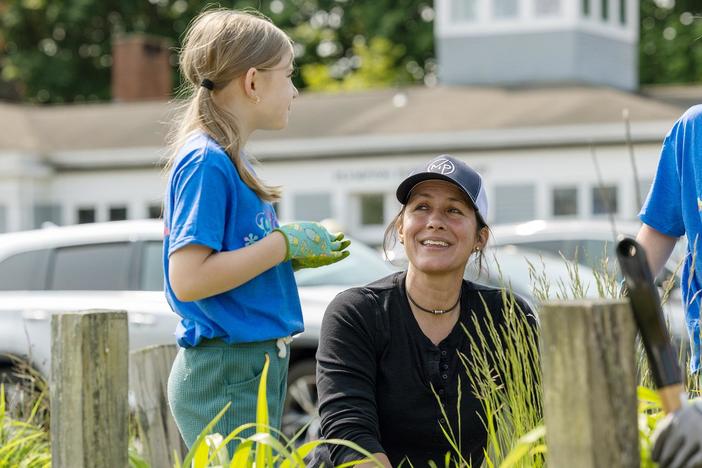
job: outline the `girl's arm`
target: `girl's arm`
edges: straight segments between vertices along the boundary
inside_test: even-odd
[[[636,238],[637,242],[643,247],[646,253],[648,264],[654,278],[658,276],[666,262],[670,256],[675,246],[678,239],[661,233],[655,229],[645,224],[643,224]]]
[[[208,247],[197,244],[190,244],[172,253],[169,259],[169,276],[171,286],[178,300],[186,302],[199,300],[228,291],[241,285],[271,268],[283,261],[286,255],[286,241],[284,235],[277,231],[273,231],[261,240],[249,246],[230,251],[216,252]]]

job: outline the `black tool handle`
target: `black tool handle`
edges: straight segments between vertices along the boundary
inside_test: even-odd
[[[636,322],[647,354],[654,383],[658,389],[682,384],[682,373],[673,347],[671,343],[667,327],[664,318],[657,288],[654,283],[652,275],[647,263],[644,249],[632,238],[623,238],[618,243],[616,251],[620,267],[624,276],[629,298]]]

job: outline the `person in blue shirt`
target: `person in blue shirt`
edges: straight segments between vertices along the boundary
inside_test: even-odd
[[[650,192],[640,212],[639,217],[643,224],[637,236],[637,240],[645,249],[649,266],[654,276],[658,275],[672,252],[678,239],[684,234],[687,238],[687,253],[683,265],[681,286],[691,347],[690,371],[697,374],[700,370],[700,329],[699,325],[700,295],[702,288],[702,255],[702,242],[699,238],[702,227],[702,127],[702,104],[691,108],[675,123],[665,138],[657,170]]]
[[[170,306],[182,318],[176,331],[179,350],[168,381],[168,397],[173,416],[189,448],[202,430],[229,402],[231,407],[213,430],[226,436],[242,424],[255,422],[257,389],[267,355],[270,361],[267,384],[270,426],[279,429],[285,395],[291,336],[303,331],[303,320],[293,270],[330,264],[348,256],[342,234],[332,235],[318,223],[304,222],[279,226],[272,203],[280,198],[280,188],[263,184],[242,150],[252,132],[258,129],[283,129],[287,124],[290,107],[298,92],[292,82],[293,50],[289,37],[265,17],[249,12],[220,9],[206,11],[195,19],[185,37],[179,65],[191,93],[171,138],[171,156],[167,164],[169,176],[164,205],[164,255],[165,293]],[[238,443],[234,440],[227,448],[232,452]]]
[[[639,215],[643,224],[636,239],[645,249],[649,266],[654,276],[659,274],[680,237],[685,235],[687,239],[687,252],[683,266],[681,286],[691,347],[690,371],[697,376],[700,371],[700,303],[702,291],[702,241],[699,236],[702,231],[702,105],[697,105],[687,110],[673,126],[664,140],[657,171],[651,189]],[[702,405],[698,402],[683,405],[682,409],[668,416],[657,428],[652,456],[664,468],[687,467],[702,467]]]

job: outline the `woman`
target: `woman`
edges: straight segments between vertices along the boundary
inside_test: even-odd
[[[497,328],[504,321],[502,290],[473,284],[463,279],[464,269],[471,256],[480,257],[489,237],[489,229],[486,224],[487,200],[480,175],[464,163],[450,156],[442,155],[432,160],[404,180],[397,189],[397,197],[403,207],[386,232],[386,245],[395,232],[404,246],[409,263],[407,271],[394,274],[364,287],[351,289],[337,296],[327,309],[323,322],[318,353],[317,383],[320,401],[321,431],[325,438],[350,440],[372,453],[386,466],[396,466],[406,459],[414,466],[427,466],[430,459],[442,467],[447,451],[456,460],[460,460],[441,429],[453,428],[463,459],[479,467],[487,441],[482,409],[463,370],[459,354],[470,355],[470,335],[477,337],[475,318],[480,325],[489,313]],[[331,445],[331,459],[337,464],[364,457],[350,449]],[[517,312],[532,315],[525,302],[516,298]],[[457,407],[460,392],[460,411]]]

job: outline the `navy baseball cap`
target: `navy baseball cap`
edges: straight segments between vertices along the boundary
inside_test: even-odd
[[[445,154],[437,157],[419,167],[415,168],[405,180],[401,182],[397,189],[396,194],[398,201],[404,205],[408,201],[411,191],[418,183],[429,180],[443,180],[455,184],[468,198],[472,203],[476,213],[484,224],[488,213],[488,205],[487,198],[480,174],[463,162],[449,155]]]

